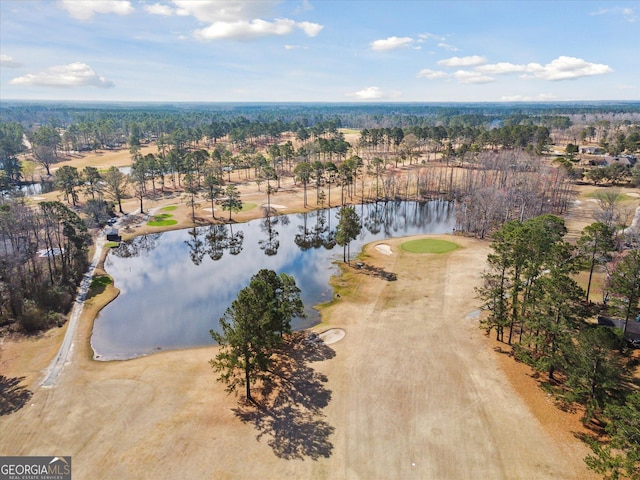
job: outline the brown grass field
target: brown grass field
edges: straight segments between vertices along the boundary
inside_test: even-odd
[[[490,243],[456,236],[438,236],[457,243],[462,247],[446,254],[411,254],[399,248],[404,239],[384,240],[392,254],[369,244],[360,256],[365,268],[344,267],[342,275],[333,279],[337,299],[322,309],[322,323],[313,330],[344,329],[345,337],[326,346],[294,345],[297,362],[284,366],[294,380],[269,397],[257,396],[263,408],[245,405],[239,396],[227,395],[208,364],[218,347],[163,352],[127,361],[95,362],[89,342],[93,319],[101,307],[118,294],[112,286],[87,302],[68,362],[53,387],[40,387],[43,371],[57,352],[67,326],[34,338],[4,339],[0,345],[0,373],[7,378],[18,378],[32,394],[21,409],[0,417],[0,455],[72,455],[74,479],[210,478],[215,479],[579,479],[598,478],[588,471],[582,460],[589,450],[574,435],[582,431],[578,413],[561,412],[539,387],[531,371],[502,353],[504,347],[484,335],[475,317],[479,304],[475,295]],[[283,214],[303,210],[301,191],[286,183],[271,201],[285,207]],[[181,205],[173,213],[180,229],[191,225],[190,212],[179,197],[167,197],[145,206]],[[590,203],[585,202],[569,216],[568,225],[575,232],[591,221]],[[128,164],[117,153],[83,158],[80,165]],[[266,203],[266,194],[247,184],[241,187],[244,202]],[[258,208],[233,216],[240,222],[261,215]],[[127,236],[151,229],[138,222]],[[125,212],[138,208],[135,198],[125,204]],[[210,217],[204,201],[197,216]]]

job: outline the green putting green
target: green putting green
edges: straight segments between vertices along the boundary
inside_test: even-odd
[[[401,248],[406,251],[413,253],[445,253],[459,248],[459,245],[455,243],[443,240],[433,239],[419,239],[402,243]]]
[[[244,201],[242,207],[241,211],[244,212],[252,209],[256,207],[257,205],[257,204],[249,202],[244,203]]]
[[[168,226],[175,225],[179,222],[177,220],[173,220],[171,219],[169,220],[151,221],[147,222],[148,227],[149,226],[159,226],[157,227],[164,226]]]
[[[169,226],[177,224],[177,220],[171,219],[172,214],[163,213],[155,216],[154,215],[153,219],[147,222],[147,226]]]
[[[172,211],[177,209],[177,206],[173,205],[169,205],[171,206],[167,206],[160,209],[162,211]]]

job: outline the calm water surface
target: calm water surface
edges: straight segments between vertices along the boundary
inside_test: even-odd
[[[233,225],[221,225],[169,232],[139,237],[109,252],[104,268],[113,278],[120,295],[102,310],[95,323],[91,342],[97,358],[104,360],[131,358],[164,349],[186,348],[213,344],[208,330],[219,328],[218,321],[242,288],[248,285],[251,277],[263,267],[292,275],[302,292],[301,297],[306,307],[307,319],[294,319],[293,326],[297,329],[306,328],[318,322],[320,316],[313,306],[331,299],[333,294],[328,283],[331,275],[337,272],[334,262],[342,259],[342,248],[333,241],[337,209],[300,214],[284,215]],[[352,256],[358,253],[364,244],[380,239],[426,233],[450,233],[454,227],[453,206],[444,202],[388,202],[355,207],[363,222],[362,235],[351,243]]]

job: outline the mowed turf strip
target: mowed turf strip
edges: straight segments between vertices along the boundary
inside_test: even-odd
[[[443,240],[433,239],[420,239],[416,240],[408,241],[401,244],[401,248],[406,251],[413,253],[437,253],[437,254],[449,252],[459,248],[459,245],[455,243]]]

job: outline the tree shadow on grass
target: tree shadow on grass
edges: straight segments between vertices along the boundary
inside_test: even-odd
[[[252,423],[258,431],[257,440],[265,438],[277,457],[287,459],[309,459],[329,458],[334,447],[329,438],[336,429],[324,420],[325,416],[322,411],[331,400],[331,391],[324,386],[328,378],[309,367],[308,363],[329,359],[335,357],[335,352],[315,335],[302,332],[296,332],[288,337],[276,353],[276,360],[270,372],[270,380],[262,385],[258,390],[260,397],[253,402],[244,402],[233,411],[244,423]]]
[[[18,377],[10,378],[0,375],[0,416],[8,415],[20,409],[29,401],[33,394],[30,390],[20,385],[20,383],[25,377]]]
[[[362,270],[365,274],[374,276],[382,279],[388,281],[397,281],[397,275],[392,272],[388,272],[382,268],[370,265],[363,262],[356,263],[356,267]]]

